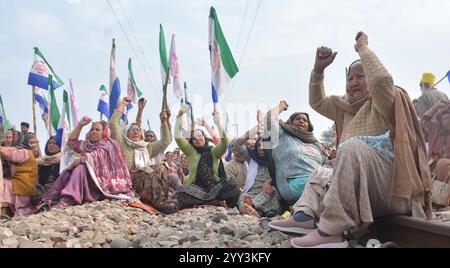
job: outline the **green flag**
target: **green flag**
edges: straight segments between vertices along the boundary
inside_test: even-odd
[[[49,75],[49,83],[51,100],[50,111],[50,118],[49,122],[55,131],[57,131],[60,117],[59,109],[58,108],[56,99],[53,84],[51,81],[53,81],[52,75]]]
[[[161,67],[162,85],[164,86],[167,74],[167,71],[169,67],[168,60],[167,50],[166,47],[164,30],[162,25],[160,24],[159,44],[160,59]]]

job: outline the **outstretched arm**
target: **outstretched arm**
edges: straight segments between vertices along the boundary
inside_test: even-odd
[[[331,97],[327,97],[325,93],[324,80],[324,72],[327,67],[332,64],[337,55],[337,52],[333,52],[330,48],[324,47],[317,48],[314,69],[311,75],[309,89],[309,102],[311,107],[316,111],[322,115],[330,119],[335,121],[338,114],[342,112],[338,107],[332,100]]]
[[[149,143],[148,148],[150,153],[150,157],[152,158],[165,151],[170,144],[172,140],[171,130],[169,124],[168,124],[170,117],[170,113],[166,111],[162,111],[160,115],[161,125],[161,134],[162,136],[160,140],[153,143]]]
[[[109,125],[111,132],[111,136],[117,143],[121,144],[123,143],[122,130],[121,126],[119,124],[121,118],[124,113],[127,106],[132,102],[131,98],[127,97],[124,97],[118,106],[115,110],[110,120]]]
[[[84,116],[86,117],[83,117],[75,128],[70,134],[69,136],[69,140],[78,140],[81,132],[84,127],[85,126],[92,122],[92,120],[90,117]]]
[[[188,143],[186,139],[182,136],[182,116],[186,113],[189,108],[189,106],[185,105],[181,107],[176,120],[175,129],[175,134],[174,132],[176,142],[181,151],[188,157],[195,152],[195,150],[192,145]]]
[[[146,99],[142,98],[141,98],[138,103],[138,111],[136,119],[136,124],[138,124],[142,129],[142,119],[143,111],[145,108],[147,101]]]
[[[376,110],[383,116],[390,121],[393,122],[394,116],[393,108],[394,110],[395,92],[393,79],[392,77],[378,58],[368,47],[368,36],[362,32],[357,33],[355,50],[359,53],[367,83],[369,92]]]
[[[212,153],[218,158],[219,158],[227,151],[229,142],[228,138],[226,134],[222,125],[219,112],[215,112],[214,115],[214,121],[217,127],[221,140],[220,144],[216,146],[212,149]]]

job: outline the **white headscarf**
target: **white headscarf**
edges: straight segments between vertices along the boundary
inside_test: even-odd
[[[143,171],[149,174],[153,173],[152,165],[152,161],[151,161],[147,146],[148,146],[148,143],[143,140],[143,139],[139,141],[135,142],[129,139],[128,136],[128,132],[130,128],[130,126],[134,125],[133,123],[132,125],[125,127],[122,134],[123,138],[127,145],[131,147],[134,151],[135,168],[138,170]],[[144,138],[144,134],[141,129],[142,135]]]

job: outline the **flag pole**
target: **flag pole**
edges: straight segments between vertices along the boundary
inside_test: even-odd
[[[169,111],[168,105],[167,102],[167,89],[169,81],[170,75],[170,66],[167,70],[165,81],[163,88],[163,97],[162,112]]]
[[[448,72],[446,75],[435,84],[434,84],[432,88],[436,87],[436,86],[442,82],[445,78],[448,78],[446,77],[450,74]]]
[[[35,88],[33,85],[32,90],[32,103],[33,119],[33,126],[35,138],[37,139],[37,129],[36,116],[35,103],[36,99],[35,92]]]
[[[103,120],[103,115],[100,111],[100,122],[104,121]]]

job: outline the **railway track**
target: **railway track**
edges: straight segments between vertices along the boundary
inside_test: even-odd
[[[444,214],[444,217],[438,215],[437,220],[428,221],[420,219],[402,216],[392,216],[380,219],[372,226],[372,232],[382,243],[393,242],[401,248],[450,248],[450,211],[448,214]]]

